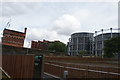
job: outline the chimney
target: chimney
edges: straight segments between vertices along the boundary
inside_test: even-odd
[[[25,28],[24,32],[26,35],[27,28]]]

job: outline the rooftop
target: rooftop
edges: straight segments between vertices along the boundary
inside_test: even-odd
[[[13,30],[7,29],[5,27],[4,31],[8,31],[16,33],[25,34],[24,32],[21,32]]]

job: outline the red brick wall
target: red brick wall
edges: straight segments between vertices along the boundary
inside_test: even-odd
[[[44,42],[40,41],[32,41],[31,48],[44,50],[48,50],[49,42],[46,42],[42,41]]]
[[[14,31],[12,30],[4,29],[3,33],[2,44],[14,46],[23,47],[24,43],[25,35],[27,34],[20,32]]]

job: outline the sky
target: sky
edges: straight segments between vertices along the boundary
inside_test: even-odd
[[[2,33],[4,28],[12,29],[15,30],[19,31],[24,32],[24,28],[27,27],[27,32],[26,36],[25,43],[24,47],[30,47],[31,43],[30,45],[31,40],[40,40],[42,41],[43,39],[52,41],[57,40],[58,40],[67,44],[68,40],[70,37],[72,33],[79,32],[91,32],[93,33],[102,29],[108,29],[112,27],[113,28],[118,28],[118,3],[116,2],[71,2],[67,1],[69,2],[1,2],[0,5],[0,37],[2,37]],[[8,21],[11,23],[10,27],[6,27]]]

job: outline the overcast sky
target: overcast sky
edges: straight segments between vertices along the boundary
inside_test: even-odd
[[[24,28],[27,27],[27,33],[25,43],[25,47],[26,47],[30,46],[29,42],[32,40],[42,40],[44,39],[52,41],[55,40],[59,40],[65,43],[67,43],[69,38],[72,33],[79,32],[90,32],[94,33],[97,30],[113,28],[117,28],[118,26],[118,3],[116,2],[3,2],[0,5],[1,10],[0,11],[0,34],[1,34],[7,23],[10,19],[11,26],[6,28],[24,32]]]

